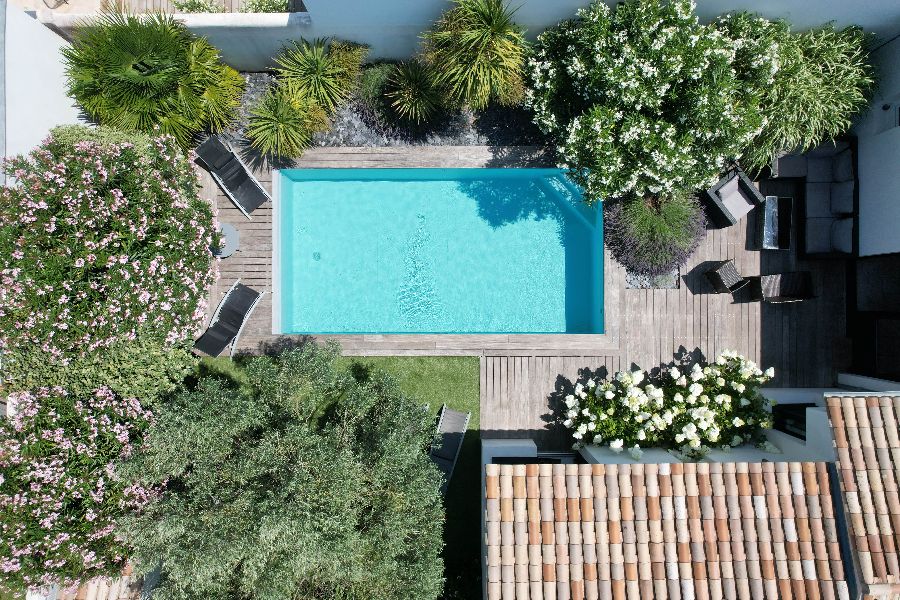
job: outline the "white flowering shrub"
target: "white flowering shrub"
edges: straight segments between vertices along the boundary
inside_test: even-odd
[[[735,57],[733,43],[714,27],[699,23],[690,0],[630,0],[613,10],[599,0],[578,12],[576,20],[566,21],[540,35],[528,64],[529,86],[526,101],[533,111],[536,125],[558,140],[561,165],[584,190],[589,201],[633,195],[666,197],[680,191],[690,191],[713,184],[729,159],[735,159],[760,128],[761,118],[753,97],[741,93],[733,65]]]
[[[689,456],[696,457],[704,455],[712,448],[723,448],[763,442],[762,430],[771,427],[770,401],[760,394],[759,388],[773,377],[775,371],[771,367],[764,372],[753,362],[733,352],[725,351],[709,366],[694,364],[689,368],[673,367],[654,380],[641,370],[617,372],[611,379],[599,381],[592,379],[577,383],[573,393],[565,397],[566,411],[564,425],[572,430],[576,449],[588,444],[606,445],[616,452],[626,450],[637,460],[645,447],[662,447],[676,449]]]

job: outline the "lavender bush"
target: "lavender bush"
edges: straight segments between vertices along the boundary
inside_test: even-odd
[[[54,131],[44,143],[28,155],[9,160],[6,172],[16,180],[16,186],[0,190],[0,352],[36,347],[56,358],[87,353],[139,335],[171,344],[191,337],[205,315],[207,290],[215,276],[210,248],[215,233],[211,205],[199,198],[196,174],[171,137],[150,138],[136,134],[130,143],[109,132],[95,132],[81,127]]]
[[[125,511],[140,508],[150,499],[150,490],[119,479],[116,466],[118,460],[128,456],[151,417],[136,399],[122,399],[104,387],[82,398],[71,398],[62,387],[10,394],[6,400],[16,413],[11,418],[0,420],[0,590],[15,592],[30,588],[42,588],[56,582],[66,586],[84,578],[115,574],[125,561],[124,547],[114,534],[115,520]]]
[[[654,277],[668,273],[684,264],[696,248],[706,231],[706,218],[701,205],[694,197],[679,195],[667,200],[648,198],[633,198],[604,202],[604,239],[614,258],[630,272],[639,276]]]

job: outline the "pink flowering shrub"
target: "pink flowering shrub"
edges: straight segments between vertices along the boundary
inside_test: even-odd
[[[28,155],[9,160],[5,171],[17,181],[15,187],[0,190],[0,351],[37,347],[55,357],[79,355],[142,335],[170,344],[191,338],[207,312],[207,289],[215,277],[210,245],[214,237],[214,220],[210,204],[199,198],[196,173],[171,137],[150,138],[136,134],[132,143],[81,128],[65,128],[53,132],[43,144]]]
[[[71,398],[61,387],[11,393],[6,400],[15,412],[9,419],[0,419],[0,590],[18,590],[44,587],[52,583],[71,584],[80,579],[118,572],[125,560],[124,547],[113,533],[116,518],[124,512],[142,507],[149,501],[151,491],[119,478],[115,462],[130,455],[152,417],[136,399],[122,399],[105,387],[83,398]]]

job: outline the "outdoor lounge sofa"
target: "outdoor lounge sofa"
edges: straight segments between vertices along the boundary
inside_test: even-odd
[[[756,206],[762,203],[766,200],[746,174],[740,168],[735,166],[714,186],[704,191],[703,195],[714,210],[713,219],[720,226],[728,227],[735,224]]]
[[[217,135],[211,135],[196,150],[199,159],[208,170],[222,190],[245,216],[250,219],[250,214],[264,203],[271,200],[270,196],[231,147],[227,144]]]
[[[443,482],[440,489],[441,493],[445,494],[454,470],[465,435],[471,414],[449,409],[444,404],[441,409],[437,429],[441,439],[440,445],[432,448],[430,454],[431,458],[443,475]]]
[[[194,348],[210,356],[217,356],[226,349],[230,347],[229,354],[232,354],[243,327],[261,298],[264,294],[242,284],[239,279],[229,290],[219,304],[207,330],[194,344]]]

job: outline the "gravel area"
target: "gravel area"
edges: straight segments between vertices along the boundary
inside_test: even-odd
[[[493,145],[502,146],[525,145],[542,145],[544,141],[539,131],[531,122],[529,113],[521,108],[490,107],[477,113],[463,111],[443,116],[427,130],[415,131],[384,127],[356,101],[351,101],[334,115],[330,129],[314,136],[313,145],[327,147],[359,146],[370,147],[424,145]],[[238,119],[228,132],[235,140],[242,140],[249,118],[249,110],[258,103],[275,77],[267,73],[243,73],[247,83]]]
[[[650,277],[634,274],[626,270],[626,289],[680,289],[680,269],[677,268],[670,273],[665,274],[654,277]]]

